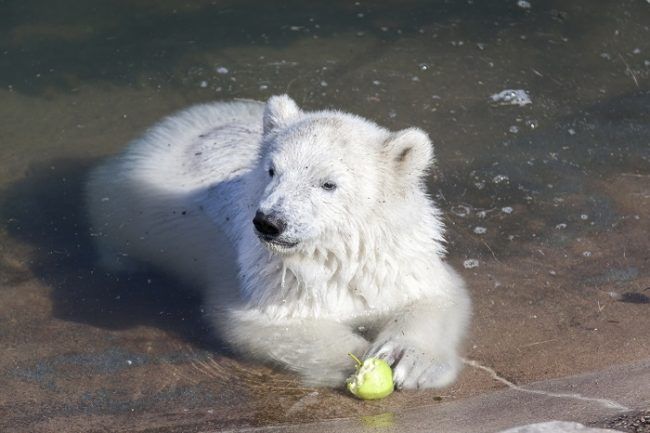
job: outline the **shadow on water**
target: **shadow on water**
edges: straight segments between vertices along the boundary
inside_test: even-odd
[[[5,223],[8,234],[35,247],[29,271],[52,288],[53,316],[63,320],[83,323],[106,329],[125,329],[138,326],[152,326],[177,334],[184,339],[203,348],[222,351],[222,344],[215,340],[203,316],[200,297],[194,292],[165,276],[144,270],[128,275],[112,275],[96,267],[91,236],[83,204],[83,188],[88,171],[97,161],[61,159],[31,167],[25,177],[4,191],[0,208],[0,216]]]
[[[495,28],[529,21],[526,14],[506,2],[494,2],[466,7],[465,2],[450,2],[441,0],[430,2],[409,1],[407,6],[397,1],[356,3],[345,1],[322,3],[295,1],[279,3],[253,1],[202,1],[189,3],[132,1],[128,2],[68,0],[61,2],[51,2],[6,0],[0,3],[0,47],[4,53],[0,58],[0,85],[23,93],[40,95],[50,89],[71,90],[79,84],[96,80],[131,85],[142,79],[168,83],[182,80],[176,76],[179,70],[195,68],[205,63],[204,54],[227,56],[222,50],[243,47],[284,48],[297,41],[332,37],[342,33],[371,35],[381,42],[391,42],[418,32],[423,27],[434,28],[461,40],[480,36],[485,43],[499,35]],[[551,10],[544,16],[540,31],[558,25],[557,11]],[[550,8],[555,2],[547,0],[545,7]]]

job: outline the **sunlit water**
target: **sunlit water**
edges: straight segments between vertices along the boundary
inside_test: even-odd
[[[2,431],[87,431],[88,425],[130,429],[202,428],[300,421],[391,412],[476,394],[499,386],[470,370],[454,388],[417,394],[399,393],[382,402],[365,406],[337,391],[305,389],[290,376],[234,359],[211,335],[202,319],[200,301],[157,273],[146,271],[133,276],[111,276],[94,267],[90,236],[80,197],[87,169],[118,149],[158,118],[195,102],[246,97],[260,100],[286,91],[306,109],[332,107],[356,113],[393,129],[416,125],[427,130],[435,143],[438,162],[430,177],[430,191],[445,213],[451,261],[469,281],[477,310],[467,353],[521,382],[565,375],[650,356],[648,340],[650,177],[650,6],[646,1],[532,1],[529,9],[514,2],[446,1],[307,2],[201,1],[4,1],[0,1],[0,346],[0,424]],[[504,106],[490,96],[509,89],[525,91],[531,104]]]

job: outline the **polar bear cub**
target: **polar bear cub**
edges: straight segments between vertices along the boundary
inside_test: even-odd
[[[222,337],[243,355],[274,363],[299,374],[308,385],[340,386],[353,368],[347,353],[384,358],[393,366],[396,386],[409,389],[447,386],[455,379],[461,365],[458,351],[470,319],[470,301],[461,279],[444,260],[443,229],[439,211],[425,191],[424,178],[433,160],[433,148],[427,134],[415,127],[393,133],[358,116],[336,111],[303,111],[286,95],[272,97],[265,103],[243,101],[198,105],[165,119],[130,144],[125,151],[92,171],[86,192],[90,218],[103,265],[114,270],[128,269],[138,261],[154,265],[203,290],[208,318]]]

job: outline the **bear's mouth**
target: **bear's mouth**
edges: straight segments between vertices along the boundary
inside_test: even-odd
[[[272,238],[259,234],[258,233],[258,237],[263,244],[272,251],[280,253],[286,253],[291,251],[295,249],[299,242],[297,241],[292,241],[284,240],[276,238]]]

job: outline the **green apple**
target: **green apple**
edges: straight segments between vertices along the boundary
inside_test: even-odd
[[[352,394],[361,399],[367,400],[384,398],[392,393],[394,388],[392,369],[384,359],[373,358],[369,358],[362,362],[350,352],[349,356],[357,362],[356,371],[347,381],[347,388]]]

